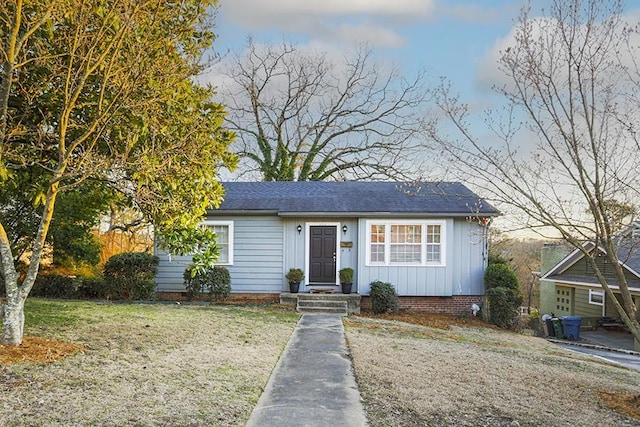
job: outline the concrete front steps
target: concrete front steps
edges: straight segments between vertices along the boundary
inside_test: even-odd
[[[356,294],[326,294],[318,293],[314,294],[310,293],[281,293],[280,300],[281,304],[295,307],[297,311],[307,313],[316,313],[320,314],[329,313],[334,313],[342,315],[355,314],[360,313],[360,295]]]

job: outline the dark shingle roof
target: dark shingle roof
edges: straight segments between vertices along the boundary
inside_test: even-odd
[[[498,211],[463,185],[455,182],[421,183],[374,182],[355,181],[351,182],[328,182],[312,181],[310,182],[233,182],[223,183],[226,193],[219,210],[226,213],[233,212],[274,212],[281,215],[308,214],[339,214],[343,216],[365,213],[419,214],[430,216],[467,216],[477,214],[484,216],[498,216]]]

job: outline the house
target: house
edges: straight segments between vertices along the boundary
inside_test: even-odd
[[[217,233],[220,250],[220,264],[227,266],[231,275],[232,297],[271,300],[278,300],[289,288],[284,276],[290,268],[302,268],[306,276],[300,287],[301,294],[320,290],[340,292],[337,271],[349,266],[355,270],[353,292],[365,297],[361,304],[366,306],[370,283],[377,280],[392,283],[399,294],[401,307],[456,313],[469,312],[473,303],[481,304],[484,293],[483,277],[487,255],[486,239],[489,223],[499,212],[463,185],[455,182],[409,183],[380,182],[223,182],[226,193],[224,201],[218,209],[210,210],[204,223]],[[160,261],[157,277],[158,295],[184,292],[183,273],[190,261],[190,257],[172,257],[156,248]]]
[[[573,315],[582,317],[582,325],[596,326],[598,320],[603,317],[620,318],[619,314],[596,277],[584,254],[577,249],[568,254],[561,245],[546,245],[542,251],[542,276],[540,280],[540,313],[552,313],[558,316]],[[634,222],[619,234],[617,238],[619,260],[623,267],[629,288],[634,298],[636,306],[640,306],[640,222]],[[593,242],[585,242],[584,247],[591,253],[595,253],[597,263],[620,302],[619,287],[615,278],[612,267],[605,255],[604,248],[596,246]]]

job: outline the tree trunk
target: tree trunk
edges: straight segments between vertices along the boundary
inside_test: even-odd
[[[24,332],[24,307],[25,299],[21,297],[20,292],[17,291],[11,295],[7,295],[7,299],[6,303],[2,305],[2,309],[0,310],[3,314],[2,343],[8,345],[19,345],[22,343]]]

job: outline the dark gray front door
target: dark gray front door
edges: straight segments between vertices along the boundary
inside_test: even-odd
[[[310,269],[309,280],[310,284],[336,285],[336,250],[337,226],[310,226]]]

